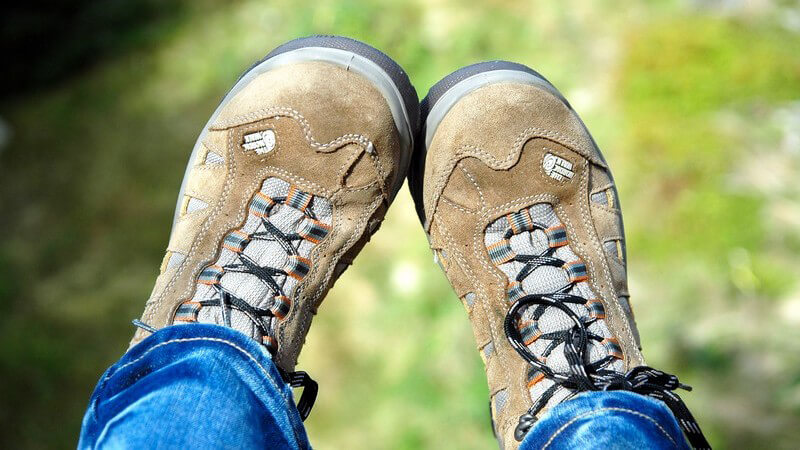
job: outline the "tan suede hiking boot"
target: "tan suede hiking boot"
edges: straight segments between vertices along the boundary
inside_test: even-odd
[[[582,392],[607,389],[626,389],[661,399],[672,409],[693,445],[705,448],[705,440],[681,400],[671,391],[680,386],[675,377],[645,366],[628,300],[624,232],[617,194],[608,166],[581,120],[551,84],[533,70],[515,63],[497,61],[473,65],[455,72],[435,85],[421,105],[424,127],[410,175],[410,187],[435,256],[468,312],[487,373],[493,426],[502,448],[516,448],[544,412]]]
[[[386,55],[363,43],[342,37],[318,36],[294,40],[279,47],[243,75],[215,111],[194,146],[180,193],[172,231],[162,266],[131,345],[136,344],[156,329],[174,324],[198,322],[225,325],[236,329],[265,344],[288,382],[306,384],[299,408],[303,419],[310,408],[317,386],[302,373],[291,374],[313,316],[329,288],[377,229],[405,177],[410,160],[419,114],[417,95],[404,71]]]

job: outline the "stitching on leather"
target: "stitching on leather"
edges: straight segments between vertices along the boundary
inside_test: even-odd
[[[614,184],[610,182],[607,183],[597,187],[591,191],[591,194],[595,194],[606,190],[614,187]]]
[[[376,198],[369,206],[365,212],[361,215],[356,223],[355,229],[357,230],[364,226],[364,231],[360,234],[354,233],[334,255],[332,261],[338,261],[341,256],[348,251],[355,242],[364,237],[364,233],[368,232],[366,229],[366,224],[371,216],[377,211],[378,207],[383,200],[380,198]],[[331,264],[324,279],[328,279],[335,269],[335,264]],[[316,295],[320,296],[325,287],[322,284],[318,289]],[[337,220],[337,223],[341,223],[341,220]]]
[[[390,197],[388,190],[387,185],[389,178],[381,162],[379,157],[377,148],[373,146],[375,152],[371,154],[363,150],[371,159],[379,175],[380,188],[383,196],[386,198],[387,202]]]
[[[472,210],[470,210],[450,200],[446,197],[442,195],[442,201],[443,201],[450,206],[463,212],[469,214],[476,214],[476,211]]]
[[[375,180],[364,186],[356,188],[344,187],[348,193],[353,193],[357,192],[371,189],[375,188],[377,184],[379,184],[377,180]],[[381,187],[377,185],[378,191]]]
[[[343,254],[350,249],[355,242],[362,238],[367,231],[366,227],[362,233],[353,233],[345,243],[332,257],[326,273],[325,273],[312,297],[306,294],[298,296],[296,302],[298,303],[312,300],[316,302],[320,299],[324,291],[330,287],[332,275],[338,262]],[[359,219],[356,224],[356,230],[365,226],[370,216],[372,216],[383,199],[379,197],[372,202],[367,210]],[[286,341],[286,334],[289,321],[285,320],[280,323],[278,327],[278,335],[279,342]],[[319,303],[317,303],[314,308],[303,308],[300,312],[302,315],[300,323],[304,326],[310,322],[310,312],[317,307]],[[314,279],[311,273],[304,280],[295,287],[294,293],[300,292],[303,289]],[[341,224],[341,214],[335,214],[335,221],[337,225]],[[329,239],[326,248],[334,241],[333,236],[328,236]],[[311,270],[316,270],[319,265],[314,264]],[[338,233],[342,226],[337,226],[335,229]],[[322,251],[321,249],[315,255]]]
[[[492,344],[496,342],[502,337],[496,328],[488,307],[488,298],[484,291],[482,284],[471,272],[468,268],[466,261],[457,248],[452,237],[447,231],[441,221],[436,222],[437,229],[444,238],[448,247],[448,251],[455,259],[462,271],[472,283],[477,297],[476,302],[480,301],[481,307],[484,312],[485,319],[488,324]],[[505,373],[506,384],[501,386],[497,391],[510,387],[510,373]],[[487,358],[486,363],[487,373],[489,368],[489,361]],[[496,279],[496,275],[490,272]]]
[[[166,284],[158,295],[148,300],[146,304],[145,322],[152,322],[153,316],[160,307],[166,294],[170,291],[180,276],[185,270],[189,262],[194,255],[199,245],[200,238],[208,231],[210,224],[216,217],[222,209],[231,187],[236,171],[236,162],[233,156],[233,146],[229,143],[233,140],[229,135],[228,140],[229,144],[226,153],[227,162],[225,180],[221,194],[217,203],[209,213],[199,231],[195,235],[189,250],[186,256],[170,279]],[[173,313],[179,305],[175,305],[169,313]],[[168,324],[171,321],[167,319]]]
[[[192,170],[219,170],[221,166],[225,165],[225,161],[215,163],[211,164],[207,164],[204,162],[199,163],[198,160],[190,161],[192,165]],[[225,153],[224,149],[221,151],[213,142],[207,138],[200,142],[205,150],[204,157],[207,157],[208,153],[214,153],[222,157]],[[200,158],[204,161],[206,158]]]
[[[239,147],[234,141],[234,136],[238,133],[228,132],[227,141],[228,145],[227,152],[226,177],[222,192],[217,203],[195,236],[186,257],[181,263],[176,272],[157,297],[148,301],[146,306],[153,306],[147,314],[145,321],[150,321],[166,295],[174,285],[176,281],[185,270],[188,263],[195,256],[200,239],[209,230],[211,222],[215,219],[224,206],[234,180],[238,173],[234,156],[234,149]],[[308,186],[328,197],[333,196],[330,191],[317,184],[273,166],[267,166],[260,170],[254,182],[249,185],[247,192],[254,191],[263,181],[263,177],[272,171],[299,184]],[[244,207],[252,196],[245,196],[240,205],[236,223],[244,222],[245,214]],[[197,287],[190,285],[179,297],[187,298]],[[197,270],[208,261],[196,262],[193,272]],[[223,230],[214,237],[218,241],[227,230]],[[244,128],[245,130],[256,128],[252,125]],[[176,309],[180,305],[175,305],[172,312]]]
[[[488,262],[488,255],[483,239],[484,233],[486,228],[489,224],[491,215],[500,210],[505,209],[522,201],[522,198],[497,207],[486,209],[481,213],[481,219],[476,222],[476,228],[473,234],[473,249],[474,255],[485,271],[493,276],[497,281],[501,292],[505,293],[507,278],[498,267]],[[513,423],[513,419],[508,413],[502,414],[503,418],[501,428],[505,429],[509,426],[509,422]],[[543,200],[552,196],[548,194],[541,194],[524,199],[528,201],[538,201],[535,199],[541,199]],[[511,372],[506,370],[506,388],[510,389],[512,385]],[[524,387],[521,391],[529,394],[524,397],[530,403],[531,401],[529,393]],[[490,325],[496,335],[498,333],[494,327],[493,321],[489,320]],[[503,303],[504,312],[508,312],[508,305]]]
[[[228,121],[219,121],[209,127],[211,130],[222,130],[243,125],[254,122],[280,116],[290,117],[298,121],[310,145],[316,149],[323,151],[327,150],[333,147],[338,148],[344,143],[349,142],[358,143],[366,147],[370,141],[364,135],[350,133],[341,136],[327,143],[319,143],[313,136],[310,125],[303,115],[296,110],[286,107],[272,107],[255,111],[251,113],[236,116],[232,119]]]
[[[615,296],[618,294],[616,291],[607,265],[603,265],[602,270],[603,276],[613,297],[606,302],[606,306],[610,306],[617,321],[623,330],[622,337],[626,342],[628,350],[637,348],[626,315],[621,309]],[[601,256],[605,254],[599,239],[594,231],[589,214],[589,208],[582,207],[581,215],[583,220],[585,229],[589,231],[588,235],[597,253]],[[588,161],[585,165],[587,168],[583,174],[581,182],[582,190],[588,190]],[[631,363],[628,359],[625,364],[630,367]],[[594,270],[594,264],[590,262],[593,272]],[[627,351],[623,351],[623,355],[627,357]],[[591,279],[589,284],[593,284]]]
[[[222,169],[225,164],[226,163],[218,163],[214,164],[209,164],[197,165],[192,167],[192,171],[218,171],[222,170]]]
[[[618,294],[615,289],[608,265],[604,264],[602,267],[602,274],[604,279],[613,298],[607,300],[605,306],[611,306],[613,314],[616,318],[615,322],[622,328],[622,337],[627,345],[627,349],[623,350],[623,355],[626,360],[626,366],[630,368],[631,362],[627,357],[632,355],[627,354],[629,349],[635,353],[633,349],[637,348],[626,316],[618,303],[616,296]],[[587,232],[589,238],[595,249],[595,252],[601,256],[605,254],[601,244],[589,217],[589,209],[583,201],[577,206],[580,210],[584,228]],[[583,169],[583,173],[581,177],[581,192],[588,192],[589,170],[589,161],[584,160]],[[591,272],[597,274],[594,268],[594,264],[590,258],[589,262]],[[590,285],[594,284],[592,279],[589,280]],[[604,291],[602,284],[600,292]]]
[[[201,143],[206,149],[206,157],[209,151],[217,154],[221,157],[227,153],[226,149],[220,149],[207,135]],[[221,165],[226,163],[224,162],[220,163],[211,165],[203,164],[198,164],[197,161],[193,161],[193,168],[206,167],[215,167]]]
[[[147,314],[145,321],[150,321],[165,297],[175,284],[182,273],[187,270],[187,266],[196,254],[201,238],[210,229],[210,224],[218,215],[224,206],[232,184],[238,173],[235,160],[233,156],[234,148],[238,148],[233,141],[235,133],[228,133],[228,147],[227,156],[229,161],[226,165],[228,169],[224,186],[218,201],[195,236],[187,256],[181,263],[176,272],[157,297],[148,301],[146,306],[152,306]],[[252,183],[247,187],[246,192],[254,192],[269,174],[274,174],[290,180],[303,187],[309,187],[327,197],[332,197],[333,193],[319,185],[289,172],[283,169],[272,166],[266,166],[260,170]],[[245,207],[253,195],[243,197],[235,223],[242,223],[246,216]],[[180,298],[187,298],[197,287],[192,283],[181,293]],[[195,262],[191,270],[196,271],[209,262],[204,260]],[[224,228],[213,237],[217,242],[229,230]],[[175,305],[172,312],[176,309],[180,305]],[[219,250],[214,253],[218,256]]]
[[[558,429],[554,433],[545,443],[542,448],[543,450],[550,446],[557,436],[564,432],[567,428],[580,419],[603,412],[610,411],[614,411],[627,413],[641,417],[650,421],[664,434],[677,449],[678,445],[665,429],[653,418],[640,412],[625,408],[613,407],[604,407],[594,410],[585,412],[573,418]]]
[[[490,341],[481,345],[481,349],[490,343],[496,342],[499,335],[496,329],[489,313],[487,297],[483,291],[484,289],[479,281],[471,272],[468,268],[466,261],[461,253],[457,248],[452,237],[447,231],[440,221],[436,221],[436,229],[443,237],[447,251],[452,256],[458,266],[464,274],[473,285],[473,291],[477,297],[473,306],[473,312],[475,309],[475,304],[479,303],[486,321],[488,324]],[[490,396],[495,394],[501,390],[508,388],[510,384],[510,375],[506,372],[506,383],[500,385],[497,389],[490,392]],[[488,375],[490,363],[488,357],[485,361],[486,370]],[[495,388],[490,385],[490,389]]]
[[[463,165],[463,160],[458,163],[459,168],[468,179],[475,187],[478,192],[480,200],[480,206],[481,208],[485,206],[485,198],[482,190],[478,184],[474,177]]]
[[[580,148],[579,142],[557,132],[534,127],[530,127],[520,133],[511,148],[511,152],[503,159],[498,159],[480,147],[468,144],[462,145],[447,161],[440,175],[434,184],[434,189],[425,204],[430,204],[430,211],[426,213],[426,222],[429,224],[444,186],[456,162],[467,157],[472,156],[482,160],[486,165],[494,170],[507,169],[519,160],[524,146],[531,139],[540,138],[550,140],[580,155],[601,167],[607,168],[606,164],[596,156]]]
[[[207,196],[207,192],[199,192],[192,186],[187,183],[186,188],[185,186],[184,196],[194,197],[201,200],[210,205],[215,201]],[[217,172],[217,176],[221,175],[222,169],[223,164],[221,163],[210,167],[202,166],[197,166],[192,170],[196,170],[204,172]],[[183,216],[179,217],[178,222],[182,221],[182,218],[191,213],[188,213]]]
[[[543,193],[535,195],[517,198],[506,203],[492,208],[485,211],[484,215],[486,222],[487,220],[486,226],[488,226],[490,221],[499,218],[494,216],[500,211],[505,210],[513,207],[514,208],[531,205],[538,202],[546,202],[552,204],[556,203],[558,200],[556,196],[548,193]]]
[[[283,107],[272,107],[255,111],[251,113],[236,116],[229,121],[219,121],[208,128],[212,130],[223,130],[259,121],[281,116],[292,118],[298,122],[310,146],[320,152],[331,152],[337,150],[347,143],[361,144],[362,151],[370,156],[381,178],[381,191],[389,199],[388,189],[386,185],[387,176],[376,147],[373,153],[365,152],[371,141],[365,135],[351,133],[345,134],[327,143],[321,143],[314,138],[310,124],[303,115],[293,108]]]
[[[290,317],[298,313],[302,314],[298,322],[304,326],[308,316],[305,308],[299,310],[298,304],[307,302],[310,296],[299,294],[317,275],[319,268],[319,264],[312,264],[308,275],[299,283],[295,287],[292,292],[294,300],[287,315],[287,319],[279,323],[276,330],[278,334],[277,338],[280,344],[282,341],[284,347],[295,342],[286,343],[285,339],[286,333],[285,327],[290,323]],[[329,198],[331,204],[331,213],[333,221],[331,228],[331,233],[319,244],[313,249],[309,257],[312,261],[321,253],[327,250],[337,238],[339,234],[341,219],[341,215],[338,211],[339,204],[335,202],[333,197]],[[289,365],[294,365],[296,361],[291,361]]]
[[[480,303],[488,322],[490,322],[490,333],[493,342],[497,335],[493,332],[489,318],[490,317],[486,308],[485,301],[486,297],[482,291],[479,280],[468,270],[468,266],[463,256],[456,246],[452,237],[440,221],[436,221],[436,230],[441,235],[445,242],[445,246],[446,250],[452,257],[461,270],[473,285],[473,290],[477,297],[473,306],[474,311],[474,304]]]
[[[529,140],[529,135],[537,132],[541,134],[542,136],[551,137],[558,139],[577,148],[580,147],[580,143],[576,140],[555,131],[543,129],[535,127],[529,127],[520,133],[514,144],[515,147]],[[577,153],[581,154],[583,153],[579,152]]]
[[[592,202],[591,203],[591,207],[600,209],[606,211],[610,213],[621,215],[621,210],[616,208],[611,208],[603,204]]]
[[[345,159],[344,163],[340,167],[338,173],[338,178],[342,181],[341,186],[346,186],[346,176],[348,169],[354,167],[358,163],[360,155],[364,152],[360,152],[356,151],[347,159]]]
[[[377,174],[377,178],[367,185],[359,188],[351,188],[347,186],[346,179],[347,172],[359,163],[360,156],[365,154],[369,157],[373,156],[366,152],[362,148],[360,152],[355,152],[352,158],[345,161],[339,169],[339,177],[342,181],[342,187],[350,192],[354,192],[372,187],[374,184],[378,184],[382,194],[388,203],[389,200],[389,195],[383,188],[383,180],[387,178],[383,170],[380,160],[375,157],[371,159],[372,164]]]
[[[208,207],[210,207],[211,202],[205,200],[201,198],[189,195],[189,197],[195,198],[205,202],[209,205],[205,208],[203,208],[193,211],[185,213],[178,218],[176,225],[181,222],[182,222],[186,219],[201,215],[201,213],[207,212]]]

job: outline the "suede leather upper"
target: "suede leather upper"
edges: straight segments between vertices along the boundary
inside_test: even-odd
[[[313,315],[330,286],[377,228],[395,194],[393,188],[405,175],[407,167],[399,167],[403,150],[387,100],[367,79],[343,67],[323,62],[302,62],[280,67],[259,75],[226,104],[209,130],[203,143],[204,148],[222,157],[223,163],[205,164],[206,151],[200,152],[188,176],[185,194],[207,203],[208,207],[181,215],[176,223],[168,247],[168,256],[174,253],[186,256],[179,265],[164,264],[141,320],[157,329],[172,324],[176,308],[191,297],[200,270],[216,258],[224,235],[244,223],[248,203],[267,177],[278,177],[313,195],[327,198],[332,204],[332,224],[330,233],[312,250],[310,271],[292,293],[292,305],[285,319],[279,321],[274,334],[279,344],[275,360],[280,368],[289,372],[293,369]],[[243,149],[244,134],[267,129],[275,131],[276,144],[272,151],[263,154]],[[138,330],[131,345],[146,337],[146,332]]]
[[[537,203],[550,203],[565,226],[572,250],[587,264],[590,285],[604,303],[609,327],[621,344],[626,369],[643,364],[633,321],[628,304],[624,251],[610,255],[603,243],[619,241],[624,249],[624,234],[616,194],[608,167],[587,130],[573,110],[550,92],[533,85],[518,83],[495,83],[476,89],[460,99],[440,122],[427,149],[420,191],[426,230],[429,234],[431,246],[437,254],[457,295],[463,300],[471,320],[478,347],[485,362],[492,402],[492,414],[498,438],[506,449],[518,447],[514,433],[519,417],[533,405],[525,382],[529,366],[508,343],[502,324],[510,305],[506,299],[507,278],[491,261],[484,243],[484,234],[488,225],[500,217]],[[543,158],[549,153],[573,163],[574,176],[558,180],[544,173]],[[591,200],[592,194],[607,192],[611,203],[601,204]],[[499,393],[503,402],[495,401]]]

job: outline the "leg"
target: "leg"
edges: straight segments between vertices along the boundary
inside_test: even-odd
[[[679,425],[670,411],[664,404],[651,398],[626,391],[584,393],[567,402],[557,405],[537,422],[520,445],[521,450],[548,449],[554,450],[565,449],[651,449],[655,450],[688,449]]]
[[[170,238],[158,278],[132,341],[135,346],[101,381],[89,406],[82,436],[82,447],[111,442],[127,448],[131,442],[153,446],[254,446],[303,447],[308,445],[297,420],[307,417],[316,395],[316,384],[303,372],[293,372],[312,319],[328,290],[374,233],[406,177],[418,121],[418,98],[403,69],[380,51],[349,38],[316,35],[283,44],[243,74],[216,109],[195,143],[179,195]],[[296,412],[283,379],[304,389]]]
[[[229,328],[213,325],[193,324],[164,328],[134,347],[103,375],[93,394],[83,422],[79,448],[117,447],[122,448],[147,448],[155,443],[166,448],[276,448],[299,449],[309,448],[308,440],[289,387],[284,381],[264,347],[245,335]]]

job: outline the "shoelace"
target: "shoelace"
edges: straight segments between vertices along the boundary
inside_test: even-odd
[[[560,387],[576,391],[628,390],[663,401],[673,413],[691,445],[699,450],[711,448],[695,419],[679,396],[672,391],[680,388],[690,391],[691,387],[681,384],[676,376],[645,366],[634,367],[624,375],[606,367],[615,359],[610,354],[592,363],[587,363],[586,353],[590,341],[603,341],[603,337],[589,332],[588,327],[598,319],[593,318],[583,319],[566,305],[573,304],[585,305],[587,300],[581,296],[569,293],[576,283],[569,282],[554,293],[522,296],[514,302],[505,317],[504,328],[508,340],[517,353],[544,376],[554,382],[538,399],[526,414],[521,415],[514,437],[520,442],[537,421],[536,415],[544,408]],[[569,317],[574,325],[569,329],[540,335],[540,337],[551,341],[540,358],[529,349],[517,324],[523,313],[529,307],[535,307],[532,319],[536,321],[550,308],[556,308]],[[538,268],[544,266],[563,267],[566,262],[553,256],[556,248],[549,248],[538,255],[515,255],[514,260],[525,264],[516,277],[516,282],[520,283]],[[564,343],[564,353],[569,369],[569,374],[557,373],[544,363],[547,357],[560,343]],[[537,224],[536,228],[545,229]]]
[[[225,272],[245,273],[256,277],[272,292],[273,302],[270,308],[260,308],[253,306],[224,288],[219,282],[211,285],[217,293],[216,298],[198,302],[201,307],[219,307],[225,326],[231,327],[231,311],[236,310],[244,314],[253,324],[262,338],[262,343],[274,357],[277,350],[277,342],[270,332],[270,322],[276,319],[281,320],[289,310],[288,300],[281,286],[274,278],[280,276],[285,277],[289,275],[285,270],[261,265],[244,253],[244,248],[251,242],[260,240],[277,242],[289,257],[299,256],[298,248],[294,243],[304,239],[297,233],[284,233],[269,221],[266,216],[259,218],[265,230],[248,235],[240,244],[240,251],[236,252],[238,262],[221,266],[220,269]],[[318,384],[304,371],[287,372],[276,366],[284,381],[294,388],[303,387],[303,392],[297,406],[301,419],[305,420],[313,407],[318,391]],[[157,330],[135,319],[133,325],[154,333]],[[286,201],[286,197],[277,197],[272,199],[277,205]],[[312,211],[308,209],[303,212],[312,219],[317,219]]]
[[[266,230],[250,234],[242,246],[242,251],[236,253],[238,259],[238,263],[221,266],[224,272],[244,273],[255,276],[272,292],[273,300],[272,307],[268,309],[254,307],[224,288],[220,283],[211,285],[217,292],[217,298],[200,302],[201,306],[213,306],[220,307],[224,322],[226,326],[231,327],[230,314],[231,309],[235,309],[243,313],[251,320],[261,336],[268,340],[265,344],[270,352],[274,355],[277,349],[273,337],[269,334],[270,322],[273,318],[282,318],[285,313],[283,303],[279,300],[286,297],[284,291],[274,277],[288,275],[286,271],[268,266],[260,266],[250,257],[244,253],[244,249],[250,242],[260,240],[277,242],[290,257],[299,255],[296,247],[291,243],[302,239],[297,233],[285,234],[262,216],[261,221]],[[276,197],[275,201],[279,203],[285,199]]]

